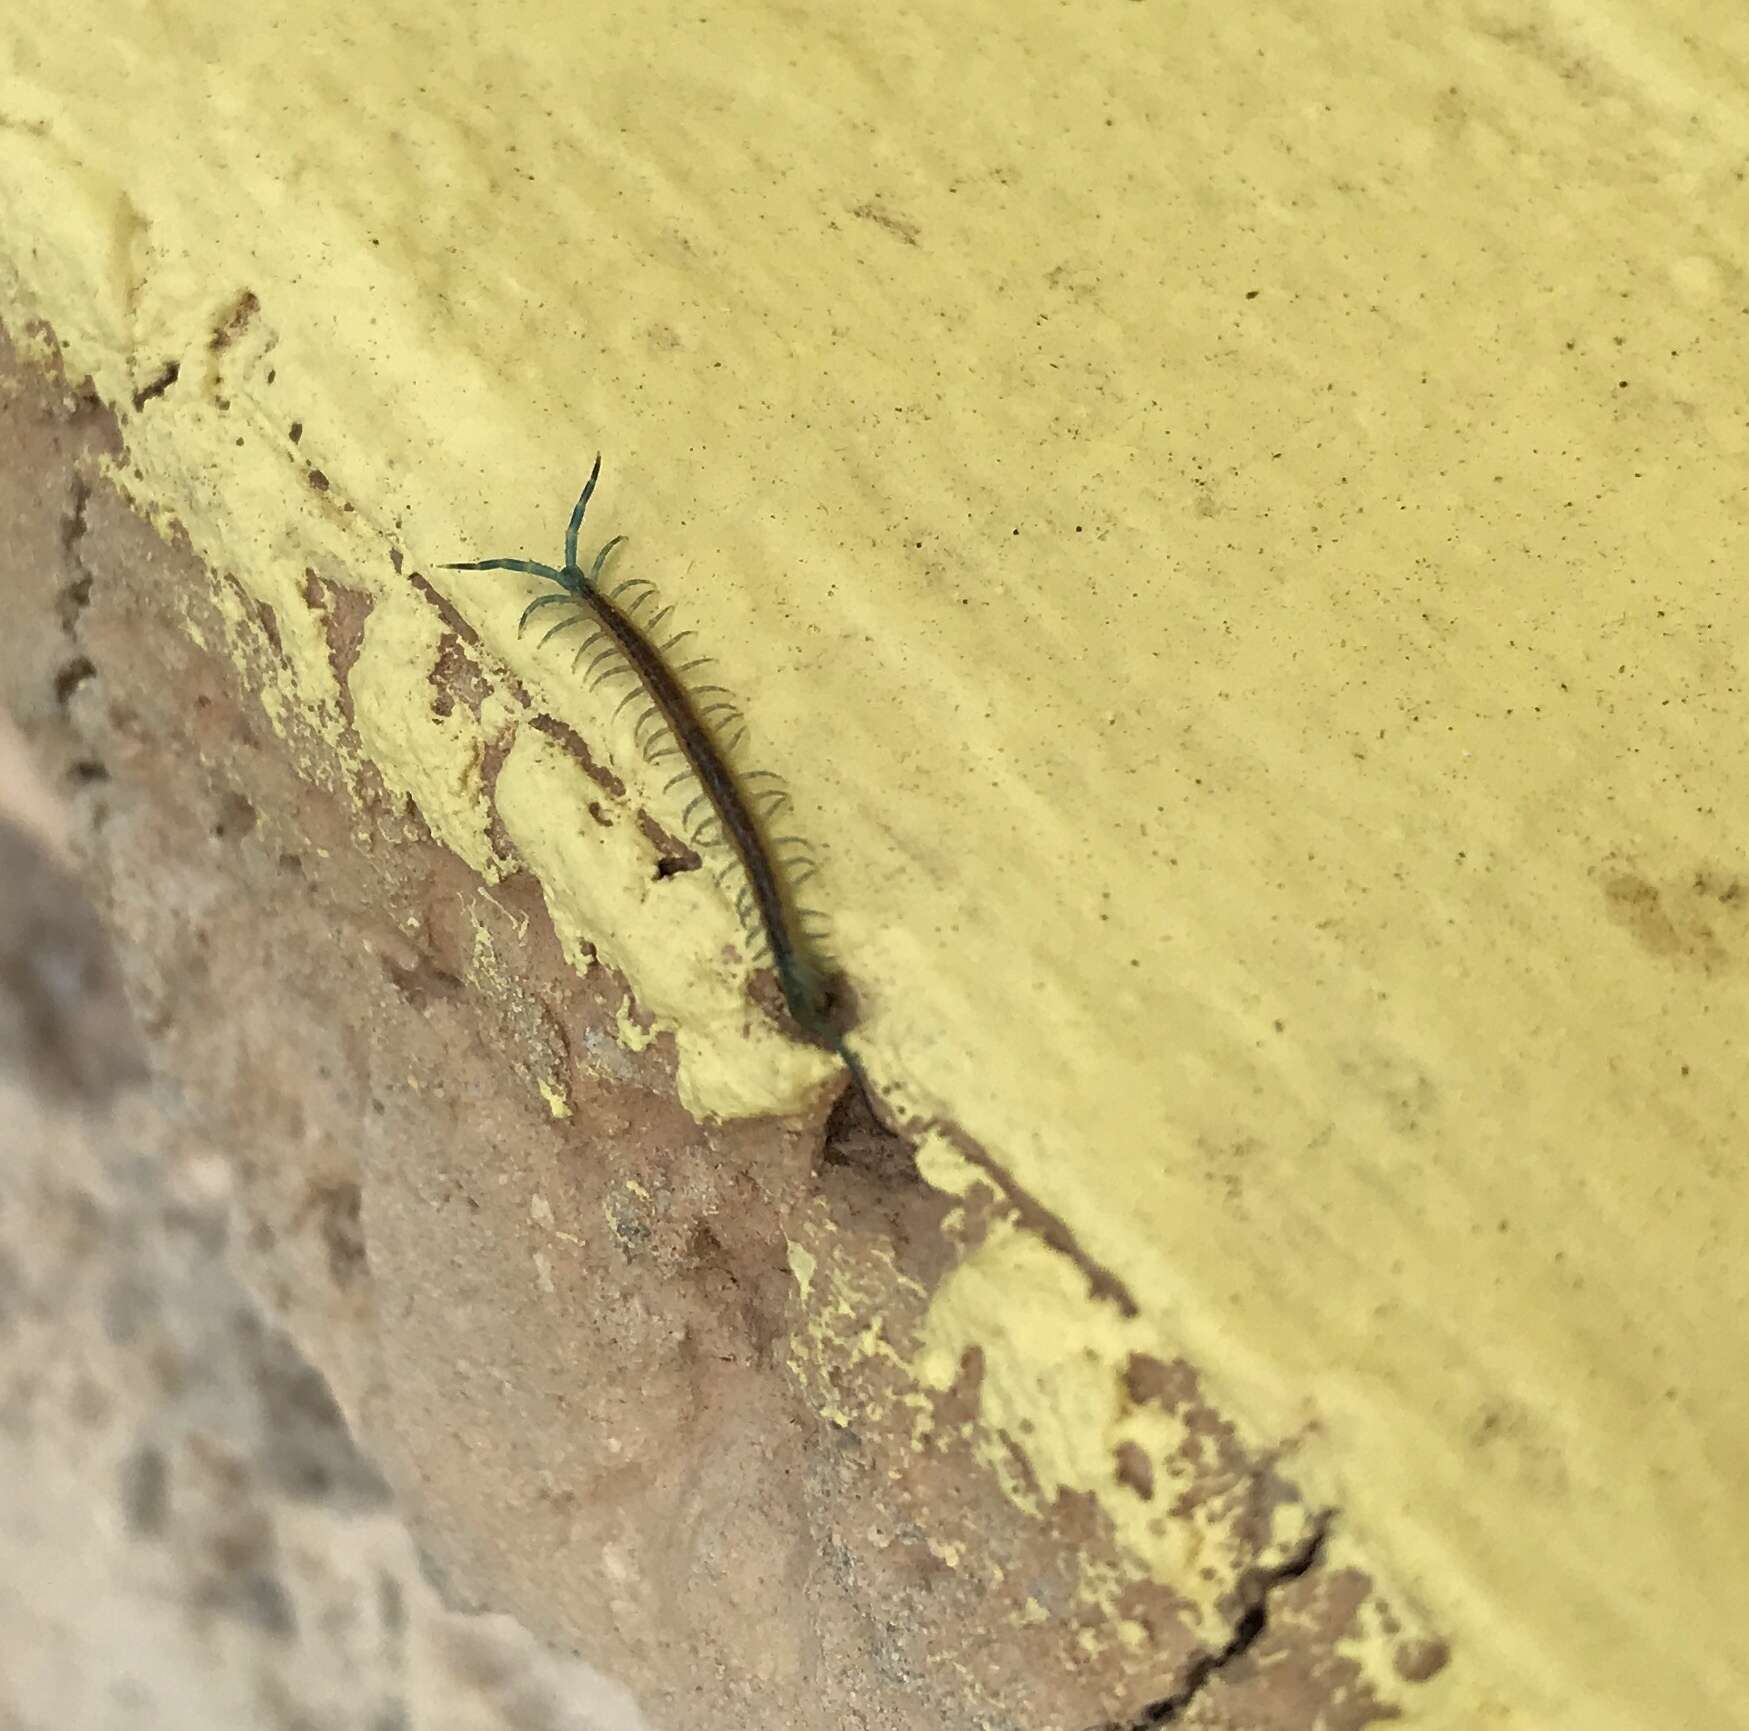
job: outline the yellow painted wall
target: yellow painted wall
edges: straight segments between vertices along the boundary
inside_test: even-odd
[[[476,552],[550,557],[595,448],[608,459],[591,526],[677,601],[748,703],[758,761],[787,775],[826,866],[816,888],[866,1012],[858,1047],[884,1091],[963,1125],[1131,1288],[1156,1339],[1184,1347],[1259,1440],[1312,1427],[1293,1468],[1311,1495],[1340,1505],[1342,1543],[1455,1649],[1410,1723],[1613,1731],[1737,1724],[1749,1692],[1743,1069],[1749,927],[1744,620],[1749,24],[1710,0],[1218,6],[988,0],[945,7],[259,4],[67,2],[0,18],[0,296],[7,316],[44,315],[113,401],[182,370],[127,426],[140,492],[277,613],[292,665],[269,702],[339,723],[333,680],[300,593],[306,564],[327,562],[383,598],[356,676],[371,754],[465,857],[480,854],[479,739],[419,700],[434,643],[386,557],[392,542],[637,786],[659,782],[599,702],[514,636],[527,586],[431,569]],[[638,939],[649,875],[630,830],[581,891],[563,755],[528,751],[505,784],[509,824],[571,931],[633,933],[618,961],[681,1040],[686,1088],[701,1110],[781,1107],[819,1084],[822,1063],[747,1025],[720,958],[734,915],[708,895],[659,946]],[[992,1390],[1047,1401],[1060,1330],[1104,1325],[1033,1290],[1023,1256],[943,1291],[938,1342],[983,1336]],[[258,304],[232,341],[210,346],[247,294]]]

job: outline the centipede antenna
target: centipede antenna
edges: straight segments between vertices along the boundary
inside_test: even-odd
[[[526,628],[534,613],[544,606],[557,604],[562,605],[575,600],[571,592],[567,589],[559,593],[548,593],[537,596],[526,606],[519,620],[518,631],[519,637]]]
[[[601,465],[601,457],[598,451],[591,470],[572,512],[565,537],[565,554],[567,567],[575,567],[577,540],[587,507],[599,477]]]
[[[537,576],[562,584],[564,580],[562,573],[544,564],[527,560],[508,558],[493,558],[482,560],[444,564],[440,568],[454,570],[477,571],[508,571]]]

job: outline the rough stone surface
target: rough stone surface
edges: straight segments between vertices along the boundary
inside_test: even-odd
[[[567,968],[529,877],[488,886],[428,837],[418,817],[297,728],[269,726],[244,669],[201,646],[219,641],[212,575],[138,519],[98,464],[115,439],[100,405],[33,374],[0,356],[0,507],[12,628],[0,650],[0,686],[49,772],[75,797],[76,827],[154,1067],[186,1091],[154,1135],[224,1148],[190,1167],[207,1203],[130,1202],[121,1214],[172,1213],[219,1277],[232,1209],[231,1259],[272,1316],[190,1303],[226,1347],[182,1341],[179,1361],[217,1363],[247,1433],[207,1452],[199,1544],[224,1553],[194,1597],[255,1636],[290,1641],[312,1616],[278,1566],[284,1521],[392,1520],[385,1481],[406,1501],[451,1603],[505,1610],[631,1683],[658,1725],[887,1731],[1077,1731],[1101,1726],[1360,1727],[1389,1714],[1335,1649],[1370,1592],[1364,1576],[1323,1566],[1328,1511],[1304,1512],[1302,1542],[1272,1557],[1269,1515],[1299,1493],[1220,1430],[1187,1366],[1138,1366],[1132,1398],[1175,1403],[1211,1438],[1209,1494],[1231,1499],[1260,1557],[1234,1588],[1230,1643],[1198,1642],[1172,1593],[1138,1578],[1088,1497],[1023,1511],[976,1458],[978,1363],[934,1401],[923,1447],[899,1362],[940,1272],[996,1218],[1049,1232],[1023,1198],[989,1193],[953,1239],[903,1140],[853,1093],[819,1121],[699,1126],[678,1106],[667,1039],[631,1053],[614,1033],[624,982]],[[184,1519],[184,1444],[149,1427],[74,1476],[85,1495],[106,1474],[122,1525],[142,1541]],[[786,1244],[802,1244],[826,1274],[886,1294],[884,1355],[817,1329],[807,1358]],[[104,1240],[112,1205],[66,1202],[98,1308],[123,1332],[145,1309]],[[309,594],[343,670],[362,601],[340,572],[311,572]],[[480,701],[472,645],[459,621],[436,702]],[[1141,1636],[1124,1648],[1078,1589],[1092,1573],[1112,1583],[1116,1609]],[[160,1152],[125,1164],[154,1197],[176,1169]],[[43,1063],[78,1069],[88,1045],[74,1038]],[[107,1372],[66,1409],[111,1401]],[[259,619],[258,655],[277,647],[272,617]],[[342,1411],[379,1466],[347,1443]]]
[[[150,1076],[94,914],[56,849],[56,817],[11,730],[0,728],[0,1725],[9,1731],[55,1728],[356,1727],[358,1731],[637,1731],[644,1723],[622,1694],[582,1664],[552,1657],[508,1618],[451,1611],[429,1580],[379,1471],[356,1447],[325,1380],[244,1290],[229,1262],[237,1216],[231,1163],[192,1134],[172,1084]]]

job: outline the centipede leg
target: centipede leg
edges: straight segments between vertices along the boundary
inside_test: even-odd
[[[518,636],[522,634],[535,612],[546,606],[574,603],[575,597],[567,589],[558,593],[550,593],[539,595],[526,606],[520,617],[518,627]]]

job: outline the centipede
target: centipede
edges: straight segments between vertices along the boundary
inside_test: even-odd
[[[578,562],[578,541],[603,466],[599,452],[568,520],[562,567],[522,558],[498,557],[446,563],[443,570],[526,574],[556,586],[531,599],[519,617],[519,637],[545,609],[564,609],[565,616],[548,625],[536,648],[573,629],[585,629],[585,638],[571,665],[597,688],[629,673],[632,683],[613,713],[615,719],[641,695],[647,706],[634,722],[632,739],[653,763],[678,757],[682,766],[663,791],[670,795],[690,780],[697,790],[681,816],[694,846],[725,846],[743,881],[734,903],[744,925],[760,939],[791,1020],[809,1041],[842,1051],[850,1003],[841,974],[820,954],[815,916],[797,901],[796,892],[817,867],[798,837],[772,834],[769,821],[793,802],[788,792],[769,771],[737,771],[729,760],[745,736],[745,722],[725,686],[689,682],[712,658],[696,654],[677,664],[669,658],[696,634],[685,630],[659,640],[674,611],[672,604],[639,619],[659,598],[654,582],[633,576],[607,589],[602,580],[608,561],[628,538],[617,534],[600,546],[586,569]]]

